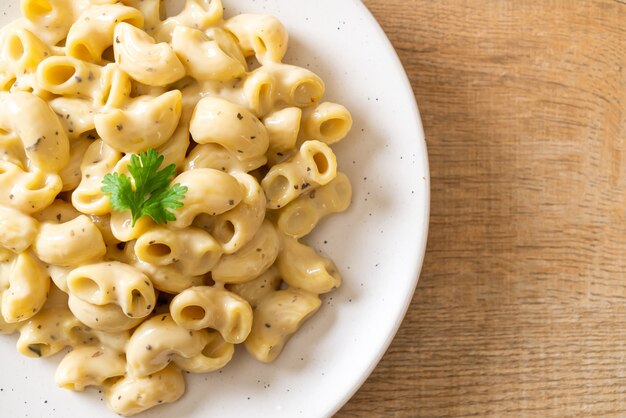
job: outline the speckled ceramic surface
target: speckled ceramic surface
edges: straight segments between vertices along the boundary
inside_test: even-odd
[[[271,365],[258,364],[242,349],[238,350],[233,361],[222,371],[209,375],[187,376],[188,390],[180,402],[156,408],[140,416],[147,418],[166,417],[189,418],[224,417],[321,417],[331,415],[347,401],[374,368],[396,332],[414,291],[426,246],[429,200],[429,176],[426,146],[411,87],[392,47],[366,8],[358,0],[224,0],[227,15],[244,12],[273,14],[284,22],[290,33],[290,51],[285,62],[307,67],[320,75],[328,85],[326,99],[344,104],[351,110],[356,123],[350,137],[336,147],[341,171],[346,172],[354,183],[354,203],[350,211],[325,221],[308,242],[333,258],[343,274],[344,283],[341,289],[324,297],[323,307],[290,342],[279,359]],[[0,336],[0,416],[13,418],[89,416],[93,418],[112,417],[96,389],[76,394],[54,386],[54,372],[61,356],[43,360],[24,359],[15,350],[16,336]],[[0,21],[3,25],[19,15],[19,0],[1,0]]]

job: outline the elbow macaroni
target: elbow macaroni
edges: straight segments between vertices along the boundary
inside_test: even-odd
[[[101,191],[101,186],[104,176],[113,169],[122,156],[119,152],[110,147],[101,140],[95,140],[89,147],[85,153],[80,167],[82,175],[81,181],[72,194],[71,200],[74,207],[82,213],[94,215],[105,215],[111,212],[111,210],[108,197]]]
[[[343,106],[335,103],[325,102],[314,107],[307,108],[304,112],[302,124],[302,133],[306,139],[318,140],[330,145],[337,143],[346,137],[352,127],[353,122],[352,117],[348,110]]]
[[[80,346],[64,356],[57,369],[55,376],[55,383],[60,387],[75,391],[82,391],[89,386],[103,386],[109,379],[113,379],[125,376],[126,366],[125,360],[123,354],[106,348],[95,346]]]
[[[178,15],[170,17],[161,22],[154,30],[156,38],[166,42],[170,42],[174,31],[177,27],[188,27],[200,30],[206,30],[211,26],[219,24],[223,17],[223,8],[221,0],[184,0],[185,4],[183,9]]]
[[[273,266],[257,278],[251,281],[243,283],[226,285],[226,288],[240,296],[248,302],[254,310],[260,302],[272,293],[280,288],[282,281],[282,279],[276,267]]]
[[[258,277],[268,269],[269,269],[278,256],[280,244],[278,235],[273,226],[269,221],[265,221],[249,242],[235,253],[223,256],[222,258],[212,270],[212,276],[215,281],[226,283],[244,283]]]
[[[220,98],[210,97],[201,100],[196,107],[191,120],[190,132],[194,140],[200,144],[214,143],[222,146],[228,150],[241,161],[255,160],[264,155],[268,149],[269,141],[266,129],[260,121],[247,109]]]
[[[242,201],[234,208],[214,218],[211,226],[210,231],[222,246],[222,248],[225,254],[232,254],[243,248],[255,235],[263,223],[266,210],[266,197],[261,187],[255,178],[245,173],[240,172],[232,174],[246,191]]]
[[[20,322],[34,316],[43,306],[46,301],[50,283],[49,276],[38,259],[28,252],[23,252],[18,255],[13,262],[10,270],[8,282],[10,286],[3,292],[2,299],[2,314],[4,321],[11,323]]]
[[[174,211],[177,220],[172,223],[175,227],[182,228],[191,225],[196,216],[200,214],[208,214],[212,216],[221,214],[233,208],[241,202],[244,193],[242,188],[235,178],[230,175],[214,169],[197,169],[184,172],[175,179],[173,183],[177,183],[189,188],[183,201],[183,207]]]
[[[95,129],[104,142],[112,148],[120,152],[131,153],[140,153],[151,148],[157,148],[163,145],[170,139],[177,127],[181,114],[182,96],[179,91],[172,91],[154,98],[149,96],[135,99],[124,109],[103,109],[94,118]]]
[[[125,248],[125,256],[128,263],[140,270],[150,278],[155,288],[161,291],[173,294],[177,294],[190,287],[203,285],[205,281],[203,276],[194,276],[182,273],[177,265],[173,264],[162,266],[157,265],[143,261],[137,258],[134,248],[137,241],[130,241]]]
[[[2,50],[1,48],[2,57],[14,76],[33,73],[37,70],[37,66],[47,57],[51,55],[51,49],[34,34],[26,28],[20,27],[15,27],[8,30],[2,38]]]
[[[70,294],[68,301],[68,306],[75,317],[90,328],[109,333],[115,333],[125,331],[133,328],[141,323],[142,318],[133,318],[126,315],[116,304],[96,305],[85,301],[76,296]]]
[[[247,56],[255,55],[258,60],[263,64],[274,62],[280,62],[283,58],[287,50],[288,44],[288,34],[283,24],[275,17],[268,15],[241,14],[232,18],[225,22],[225,26],[236,38],[243,52]]]
[[[46,173],[38,170],[26,171],[20,167],[10,162],[0,161],[0,204],[13,208],[27,214],[35,213],[44,209],[54,201],[56,196],[62,189],[62,184],[59,175],[55,173]]]
[[[223,367],[230,361],[234,352],[234,348],[232,344],[220,342],[219,334],[204,330],[195,331],[187,329],[177,324],[169,314],[157,315],[146,321],[134,332],[127,346],[127,358],[130,375],[144,377],[162,370],[172,363],[184,370],[197,373],[213,371]]]
[[[245,343],[246,350],[258,360],[266,363],[275,360],[282,350],[287,341],[300,327],[306,320],[318,310],[321,305],[321,301],[317,295],[288,289],[273,292],[261,301],[255,310],[253,327],[249,337]]]
[[[0,96],[0,129],[7,132],[15,132],[21,139],[27,156],[31,164],[43,171],[57,172],[69,162],[69,142],[65,132],[55,114],[45,101],[32,94],[22,92],[10,93],[2,92]],[[29,109],[25,113],[23,109]]]
[[[78,20],[72,25],[67,36],[66,45],[67,55],[77,58],[84,61],[98,63],[102,63],[102,56],[105,50],[113,45],[114,39],[113,35],[117,26],[123,22],[130,25],[142,28],[144,24],[144,16],[139,10],[119,4],[109,4],[111,5],[94,6],[89,8],[79,16]]]
[[[179,294],[172,300],[170,309],[173,320],[180,326],[186,329],[197,330],[208,328],[218,331],[224,340],[229,343],[236,344],[242,343],[246,339],[250,332],[252,324],[252,309],[246,301],[235,294],[223,289],[205,286],[200,286],[187,289]]]
[[[38,232],[39,226],[38,222],[33,218],[17,210],[4,206],[0,206],[0,246],[19,254],[24,251],[34,242]]]
[[[269,63],[264,65],[252,72],[251,77],[257,77],[266,78],[274,81],[273,89],[274,93],[273,97],[274,103],[283,103],[289,106],[307,107],[319,101],[324,94],[325,90],[324,82],[317,75],[310,71],[300,67],[279,63]]]
[[[338,173],[336,178],[326,185],[301,196],[297,199],[287,206],[279,210],[277,216],[277,226],[280,231],[287,235],[297,238],[301,238],[311,232],[323,218],[331,214],[345,211],[349,206],[352,196],[352,190],[350,182],[347,176],[342,173]]]
[[[65,267],[70,266],[77,266],[95,261],[103,257],[106,251],[105,244],[100,231],[88,216],[81,215],[63,224],[43,223],[33,245],[33,249],[39,259],[47,263]]]
[[[270,363],[281,353],[290,337],[321,307],[320,295],[340,286],[341,278],[333,262],[298,240],[311,232],[326,216],[347,210],[353,193],[348,176],[337,171],[337,160],[330,146],[348,136],[353,118],[343,105],[323,101],[325,83],[308,69],[283,63],[290,38],[283,24],[273,16],[244,14],[225,19],[222,0],[185,0],[179,14],[164,18],[161,0],[20,0],[20,6],[25,18],[0,31],[0,334],[20,333],[16,350],[27,357],[48,357],[70,347],[57,368],[55,380],[59,387],[75,391],[99,387],[109,408],[125,417],[180,398],[185,390],[184,373],[210,373],[228,365],[239,343],[257,360]],[[128,175],[131,155],[154,149],[177,168],[173,183],[187,187],[181,206],[171,211],[176,219],[162,226],[146,215],[134,222],[131,210],[118,211],[117,197],[102,192],[104,176],[112,173]]]
[[[135,254],[139,260],[159,266],[175,265],[183,275],[198,276],[203,275],[211,271],[218,262],[222,254],[221,246],[209,233],[201,229],[192,227],[177,230],[169,229],[165,227],[156,227],[142,235],[136,242],[134,248]]]
[[[33,32],[49,45],[55,45],[65,38],[66,38],[70,28],[79,15],[84,4],[82,1],[66,0],[22,0],[20,3],[21,11],[27,22],[27,28]]]
[[[183,26],[177,26],[173,33],[172,46],[186,69],[188,74],[197,80],[202,81],[212,80],[225,82],[241,76],[246,72],[247,68],[245,57],[232,37],[224,31],[218,28],[211,29],[205,33],[199,30]]]
[[[19,329],[20,335],[17,344],[17,348],[20,353],[29,357],[48,357],[54,355],[68,346],[72,346],[78,342],[77,334],[82,326],[80,322],[74,317],[68,309],[63,307],[46,309],[36,315]]]
[[[283,236],[281,249],[278,255],[276,265],[280,274],[283,279],[289,286],[309,292],[318,294],[330,292],[331,290],[340,286],[341,282],[341,278],[334,263],[329,259],[321,256],[312,248],[299,242],[294,238]]]
[[[269,146],[267,154],[268,160],[274,165],[285,160],[285,155],[289,158],[289,154],[296,146],[302,118],[302,110],[297,107],[289,107],[275,112],[267,116],[262,120],[268,132],[269,138]]]
[[[120,23],[115,27],[114,40],[115,60],[122,70],[126,71],[133,79],[150,86],[165,86],[181,79],[185,74],[185,68],[178,58],[171,45],[164,43],[156,43],[154,39],[140,29],[125,23]]]
[[[110,386],[107,386],[105,393],[105,400],[110,409],[116,413],[123,416],[131,416],[142,412],[148,409],[161,404],[174,402],[182,396],[185,390],[185,382],[181,370],[175,366],[168,366],[167,368],[152,375],[147,377],[140,377],[126,376],[121,379]]]
[[[84,265],[73,270],[67,277],[67,283],[69,294],[87,303],[98,306],[117,305],[122,313],[131,318],[143,318],[150,314],[156,305],[156,295],[152,284],[147,277],[141,271],[121,262],[105,262],[96,264]]]
[[[268,208],[273,209],[279,209],[285,206],[306,192],[327,184],[336,177],[337,163],[336,158],[329,146],[319,141],[307,141],[301,147],[298,153],[288,161],[273,166],[263,180],[262,185],[268,199]]]

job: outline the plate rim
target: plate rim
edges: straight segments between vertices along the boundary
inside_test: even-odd
[[[425,258],[429,232],[431,201],[430,166],[427,145],[422,121],[416,96],[412,92],[411,111],[414,119],[412,122],[417,129],[416,133],[420,136],[418,143],[420,163],[424,166],[426,187],[423,188],[424,216],[423,222],[419,226],[418,235],[419,239],[417,256],[412,267],[413,279],[412,290],[405,295],[403,302],[403,307],[387,335],[384,343],[379,348],[373,360],[366,369],[362,371],[355,381],[354,386],[339,402],[329,410],[326,416],[331,417],[341,410],[354,396],[361,388],[377,367],[392,343],[405,319],[417,289]],[[393,63],[402,75],[402,82],[407,90],[413,92],[413,88],[405,68],[393,44],[376,18],[362,0],[352,0],[356,7],[360,9],[375,31],[380,40],[387,45],[390,54],[394,59]]]

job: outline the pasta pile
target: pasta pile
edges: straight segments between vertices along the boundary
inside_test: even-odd
[[[347,210],[352,196],[349,179],[337,170],[337,160],[330,146],[346,137],[353,123],[349,111],[339,104],[323,102],[324,82],[310,70],[282,63],[289,40],[284,26],[273,16],[244,14],[224,20],[221,0],[188,0],[179,15],[162,19],[159,0],[21,0],[22,17],[0,31],[0,333],[19,333],[18,352],[29,357],[49,357],[69,347],[54,377],[58,386],[80,392],[89,386],[101,387],[109,408],[125,417],[180,398],[186,388],[182,372],[205,373],[221,369],[231,360],[236,345],[241,343],[254,358],[266,363],[276,359],[290,336],[322,305],[319,296],[339,286],[341,280],[334,263],[300,241],[327,215]],[[114,211],[110,197],[101,190],[107,173],[128,174],[132,157],[152,149],[177,168],[174,183],[187,187],[182,206],[172,210],[176,220],[161,225],[144,215],[133,225],[130,211]]]

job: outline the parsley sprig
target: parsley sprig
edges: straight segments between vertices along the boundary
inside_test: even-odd
[[[117,211],[131,210],[133,227],[142,216],[150,216],[158,225],[177,220],[172,211],[183,206],[183,200],[189,188],[176,184],[170,187],[171,182],[176,173],[176,166],[172,164],[159,171],[164,159],[156,150],[151,149],[138,155],[132,155],[128,168],[134,182],[134,189],[130,178],[124,174],[110,173],[104,177],[102,191],[109,196],[112,208]]]

